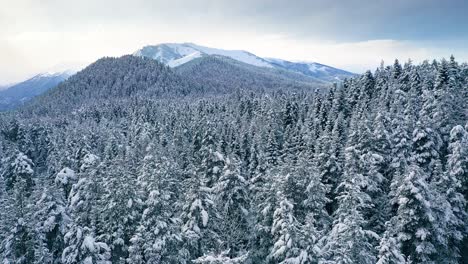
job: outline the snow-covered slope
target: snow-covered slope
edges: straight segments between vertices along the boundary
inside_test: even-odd
[[[184,43],[180,44],[172,43],[162,44],[152,46],[146,46],[134,53],[135,56],[148,57],[159,61],[166,64],[171,67],[177,67],[196,58],[207,55],[219,55],[229,57],[235,60],[259,67],[265,67],[272,68],[273,66],[266,60],[246,51],[238,50],[225,50],[205,47],[191,43]]]
[[[329,66],[314,62],[295,62],[279,59],[273,58],[269,58],[265,60],[267,60],[276,67],[282,68],[287,70],[296,72],[301,73],[308,76],[320,79],[325,81],[332,82],[342,80],[348,78],[353,77],[355,74],[339,69]]]
[[[181,59],[176,59],[168,62],[167,65],[171,67],[176,67],[186,63],[196,58],[202,57],[203,56],[201,52],[197,51],[196,51],[192,53],[180,58]]]
[[[315,62],[293,62],[281,59],[263,58],[246,51],[238,50],[226,50],[206,47],[191,43],[169,43],[150,46],[146,46],[134,53],[133,56],[147,57],[157,60],[171,67],[177,67],[202,56],[217,55],[224,56],[244,63],[259,67],[270,68],[277,68],[301,74],[328,82],[338,81],[348,77],[352,77],[354,74],[349,72]]]

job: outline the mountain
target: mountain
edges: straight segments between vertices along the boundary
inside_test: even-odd
[[[39,74],[25,81],[16,84],[11,86],[4,90],[0,90],[0,111],[4,111],[13,109],[23,104],[28,101],[32,98],[43,93],[51,88],[56,86],[67,78],[74,73],[67,71],[66,72],[52,73],[45,73]]]
[[[215,55],[205,55],[194,59],[176,68],[170,68],[157,60],[128,55],[117,58],[102,58],[66,80],[37,98],[21,110],[54,115],[59,113],[70,112],[81,109],[96,107],[101,107],[108,104],[128,104],[135,101],[180,98],[187,96],[197,97],[213,95],[215,96],[228,94],[240,90],[257,92],[281,90],[288,91],[311,90],[328,87],[328,84],[311,77],[277,68],[267,68],[250,65],[227,57]]]
[[[56,87],[46,92],[27,105],[23,109],[44,113],[56,113],[71,112],[79,108],[83,108],[89,105],[100,105],[121,100],[131,100],[135,98],[152,98],[173,97],[199,93],[202,88],[195,84],[191,84],[168,67],[154,60],[127,55],[119,58],[103,58],[98,60],[60,84]]]
[[[198,58],[211,55],[216,55],[228,57],[235,60],[258,67],[282,69],[312,77],[325,82],[334,82],[355,76],[355,74],[339,69],[318,63],[314,62],[293,62],[281,59],[263,58],[246,51],[238,50],[226,50],[206,47],[191,43],[167,43],[158,45],[146,46],[134,53],[133,56],[146,57],[157,60],[171,67],[177,67]]]
[[[332,82],[340,81],[346,78],[350,78],[355,76],[355,74],[339,69],[333,67],[318,63],[314,62],[293,62],[285,60],[270,58],[266,59],[276,67],[295,72],[299,73],[325,81]]]
[[[187,74],[187,78],[192,81],[190,90],[195,88],[195,92],[228,92],[234,89],[252,89],[256,90],[289,88],[298,89],[310,89],[314,87],[323,86],[355,75],[352,73],[325,65],[313,62],[293,62],[285,60],[259,57],[249,52],[240,50],[226,50],[206,47],[191,43],[168,43],[151,46],[146,46],[134,53],[134,57],[143,57],[158,61],[176,70],[180,74]],[[39,74],[28,80],[8,87],[0,86],[0,111],[13,110],[36,96],[41,94],[65,80],[75,72],[64,72]],[[182,90],[188,88],[184,86]]]
[[[205,47],[191,43],[184,43],[180,44],[174,43],[169,43],[165,44],[161,44],[153,46],[146,46],[134,53],[134,56],[146,57],[157,60],[171,67],[176,67],[202,56],[211,55],[219,55],[229,57],[235,60],[243,62],[255,66],[272,68],[273,66],[266,60],[248,52],[239,50],[225,50]]]
[[[227,57],[215,55],[206,55],[201,57],[197,58],[175,68],[174,69],[177,73],[193,82],[198,84],[208,90],[218,92],[225,93],[239,89],[243,90],[260,91],[277,90],[281,89],[286,90],[313,90],[320,87],[325,87],[329,84],[319,79],[282,69],[278,68],[273,68],[259,67],[244,63]]]
[[[0,91],[5,90],[12,86],[14,84],[8,84],[4,85],[0,85]]]

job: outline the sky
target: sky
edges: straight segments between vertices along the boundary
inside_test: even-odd
[[[460,61],[468,61],[468,1],[461,0],[252,0],[47,0],[0,0],[0,85],[20,81],[41,72],[80,68],[104,56],[119,56],[132,53],[143,46],[164,43],[190,42],[206,46],[225,49],[242,49],[263,57],[271,57],[297,61],[314,61],[358,73],[374,69],[383,61],[389,64],[396,58],[405,61],[411,58],[415,63],[424,60],[447,58],[452,54]]]

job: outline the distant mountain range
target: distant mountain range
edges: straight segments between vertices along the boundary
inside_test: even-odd
[[[41,94],[57,85],[61,82],[65,80],[75,72],[66,71],[65,72],[53,73],[45,73],[39,74],[25,81],[15,84],[4,89],[0,89],[0,111],[5,111],[13,109],[23,104],[31,99],[36,96]]]
[[[315,62],[295,62],[273,58],[263,58],[249,52],[241,50],[226,50],[206,47],[190,43],[167,43],[158,45],[146,46],[134,52],[132,56],[148,58],[158,61],[172,68],[180,75],[199,86],[199,89],[212,92],[224,92],[239,88],[244,89],[275,89],[282,88],[303,89],[309,87],[323,87],[328,86],[332,83],[354,76],[356,74]],[[75,71],[67,71],[63,72],[39,74],[23,82],[13,85],[0,87],[0,111],[5,111],[17,108],[34,97],[54,87],[75,73]]]
[[[36,98],[22,108],[22,111],[58,115],[69,113],[83,113],[84,109],[102,108],[108,105],[121,104],[125,105],[142,99],[153,100],[181,98],[185,97],[196,98],[227,95],[237,91],[241,92],[296,91],[311,91],[317,89],[327,90],[330,84],[319,80],[312,77],[278,68],[259,67],[248,64],[221,55],[212,55],[199,57],[172,69],[166,65],[156,60],[129,55],[116,58],[102,58],[67,79],[45,94]]]
[[[147,57],[157,60],[171,67],[177,67],[197,58],[215,55],[224,56],[248,64],[259,67],[281,69],[309,76],[325,82],[336,82],[353,76],[356,74],[329,66],[314,62],[295,62],[273,58],[263,58],[246,51],[240,50],[226,50],[206,47],[190,43],[169,43],[150,46],[146,46],[134,52],[133,56]]]

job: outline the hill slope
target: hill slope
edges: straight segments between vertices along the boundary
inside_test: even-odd
[[[194,82],[198,83],[209,90],[219,92],[229,92],[238,89],[259,91],[264,90],[291,89],[306,89],[310,90],[315,88],[328,86],[328,84],[320,80],[299,74],[280,69],[258,67],[243,63],[227,57],[213,55],[211,56],[204,56],[193,60],[187,63],[175,68],[175,71]]]
[[[191,85],[181,77],[173,72],[170,68],[156,61],[127,55],[119,58],[103,58],[90,65],[53,89],[40,96],[26,107],[30,110],[51,112],[64,111],[68,111],[84,105],[111,100],[129,99],[137,95],[148,97],[152,97],[182,95],[200,92],[200,88],[195,85]]]
[[[48,92],[40,96],[25,107],[23,111],[31,111],[39,113],[57,113],[73,111],[89,105],[97,105],[107,103],[140,99],[149,99],[171,98],[185,96],[219,95],[233,92],[239,90],[255,91],[282,90],[311,90],[328,86],[328,84],[310,77],[280,69],[258,67],[247,64],[222,56],[205,56],[195,59],[176,68],[170,68],[155,60],[128,55],[118,58],[104,58],[97,61]]]

